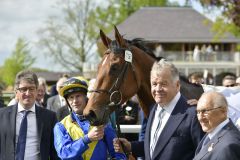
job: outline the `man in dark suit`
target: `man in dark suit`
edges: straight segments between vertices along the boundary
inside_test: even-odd
[[[126,151],[132,151],[133,155],[141,157],[144,156],[146,160],[192,160],[197,146],[204,134],[197,119],[195,107],[188,105],[186,100],[179,92],[180,88],[179,73],[176,67],[172,64],[163,59],[158,62],[155,62],[152,68],[151,73],[151,89],[152,95],[156,102],[156,104],[151,111],[148,121],[145,134],[145,138],[143,142],[134,142],[130,143],[124,139],[120,139],[126,147]],[[121,150],[119,140],[115,139],[114,142],[115,151]]]
[[[52,97],[48,98],[47,103],[47,109],[51,110],[52,111],[57,112],[58,109],[64,106],[66,106],[66,103],[64,98],[58,94],[56,95]],[[57,90],[59,94],[59,92],[60,88],[64,85],[62,84],[68,79],[65,77],[63,77],[59,79],[56,85],[57,86]]]
[[[193,160],[240,160],[240,133],[238,129],[234,125],[232,121],[227,116],[227,107],[228,105],[226,99],[222,94],[215,92],[208,92],[203,94],[199,100],[197,107],[197,111],[198,119],[202,127],[203,131],[207,133],[204,137],[199,144],[196,151],[196,155]]]
[[[25,159],[38,160],[54,160],[58,159],[56,152],[54,148],[53,131],[54,126],[57,121],[55,113],[46,109],[40,107],[35,104],[36,96],[37,96],[38,80],[36,74],[27,70],[25,70],[18,73],[16,77],[15,84],[15,88],[16,96],[19,100],[17,104],[4,108],[0,110],[0,129],[1,127],[0,136],[0,160],[21,160]]]
[[[59,108],[56,113],[58,121],[60,121],[64,119],[64,118],[70,114],[70,110],[68,106],[64,106],[60,108]]]

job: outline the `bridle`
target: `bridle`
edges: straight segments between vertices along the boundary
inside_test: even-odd
[[[110,108],[114,108],[119,107],[122,102],[122,94],[120,90],[121,86],[126,75],[129,67],[131,66],[134,78],[136,82],[137,86],[138,89],[139,87],[134,67],[132,63],[132,53],[129,48],[119,48],[117,49],[110,49],[106,52],[110,53],[112,50],[114,54],[120,54],[124,53],[125,57],[125,59],[125,60],[120,73],[113,84],[109,90],[101,89],[94,89],[89,91],[91,94],[91,92],[95,92],[101,94],[108,94],[109,96],[109,103],[105,105],[104,104],[104,109],[105,109],[103,117],[102,116],[102,120],[103,122],[106,117],[107,114],[108,116],[110,112]],[[128,57],[125,56],[130,56]]]
[[[117,50],[113,50],[115,52],[112,53],[124,53],[125,55],[125,59],[124,64],[122,68],[120,73],[111,87],[110,90],[100,89],[96,89],[88,91],[91,92],[95,92],[101,94],[101,93],[110,95],[109,96],[109,104],[106,104],[104,107],[104,113],[100,122],[103,122],[107,117],[105,116],[109,116],[111,123],[114,123],[111,121],[110,114],[110,108],[115,107],[115,108],[119,108],[121,103],[122,103],[122,94],[120,90],[121,86],[126,75],[128,70],[129,66],[131,66],[134,78],[136,82],[137,88],[139,88],[139,86],[136,75],[134,67],[132,63],[132,52],[127,48],[118,48]],[[119,121],[117,117],[116,122],[116,132],[118,139],[121,135],[121,131]],[[126,149],[124,145],[120,141],[123,151],[128,158],[129,154],[129,153],[126,152]],[[112,50],[109,50],[106,52],[111,52]]]

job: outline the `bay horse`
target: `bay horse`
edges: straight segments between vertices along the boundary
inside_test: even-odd
[[[107,123],[108,121],[109,114],[115,110],[117,105],[120,105],[125,102],[133,96],[137,94],[138,99],[145,116],[148,116],[150,112],[150,108],[155,102],[151,94],[150,78],[150,74],[151,68],[156,59],[153,53],[150,53],[146,46],[142,44],[140,40],[133,41],[129,41],[123,38],[116,27],[114,27],[115,33],[115,40],[112,40],[108,37],[105,34],[101,29],[100,32],[100,36],[102,41],[104,45],[107,49],[104,54],[98,68],[96,79],[94,86],[94,88],[91,92],[87,105],[84,110],[84,114],[90,121],[92,125],[99,125]],[[198,99],[203,92],[202,86],[198,85],[190,84],[187,80],[181,79],[180,83],[185,85],[181,85],[182,90],[184,91],[183,96],[184,95],[189,99]]]

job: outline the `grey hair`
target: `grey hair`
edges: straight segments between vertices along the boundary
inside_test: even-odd
[[[45,89],[46,92],[48,88],[47,87],[46,79],[42,77],[39,77],[38,80],[39,86],[42,85]]]
[[[174,66],[175,65],[169,62],[164,59],[162,59],[159,61],[154,63],[151,70],[151,76],[154,75],[159,75],[162,70],[166,68],[169,68],[171,72],[173,82],[174,81],[178,81],[179,79],[179,73],[178,69]]]
[[[29,70],[23,70],[18,73],[17,74],[15,79],[15,83],[14,87],[15,85],[15,90],[18,88],[21,81],[25,81],[31,84],[34,84],[36,87],[37,89],[39,84],[38,82],[38,78],[37,76],[33,71]]]

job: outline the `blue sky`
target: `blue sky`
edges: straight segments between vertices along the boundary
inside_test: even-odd
[[[11,53],[15,46],[17,39],[20,37],[26,38],[29,42],[29,47],[30,45],[32,53],[37,59],[34,67],[45,68],[49,70],[58,71],[63,69],[61,67],[55,63],[53,65],[53,60],[49,59],[38,50],[34,46],[38,39],[36,32],[39,28],[43,27],[46,20],[48,16],[53,15],[61,16],[61,13],[54,9],[53,7],[57,0],[0,0],[0,7],[1,5],[0,14],[0,66],[3,65],[5,59],[9,57]],[[196,2],[193,5],[195,9],[199,11],[199,12],[203,12],[200,6]],[[170,0],[173,1],[178,1],[182,5],[184,4],[184,0]]]

